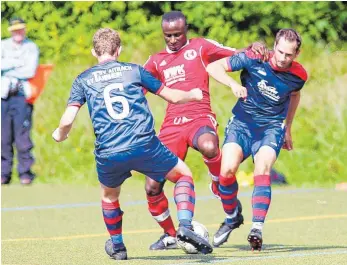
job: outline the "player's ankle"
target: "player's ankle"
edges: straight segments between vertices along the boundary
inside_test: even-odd
[[[227,223],[233,223],[236,217],[237,217],[238,211],[238,207],[237,207],[233,210],[235,211],[231,214],[227,214],[225,221]]]
[[[172,237],[176,237],[176,230],[174,229],[170,229],[164,232],[166,233],[170,236]]]
[[[191,221],[186,219],[183,219],[178,222],[180,222],[179,225],[180,227],[184,227],[189,229],[192,230],[192,226]]]
[[[250,229],[257,229],[261,231],[263,230],[264,223],[262,222],[253,222],[252,224],[252,228]]]

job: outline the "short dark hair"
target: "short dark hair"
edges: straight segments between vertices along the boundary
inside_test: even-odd
[[[294,29],[288,28],[287,29],[283,29],[279,30],[277,34],[276,33],[275,45],[276,43],[276,46],[279,41],[279,39],[283,37],[286,40],[291,42],[296,41],[297,45],[296,48],[296,52],[300,49],[302,42],[301,36],[300,36],[298,32],[297,33]]]
[[[165,20],[166,22],[175,21],[180,19],[184,20],[185,24],[186,25],[187,25],[186,18],[184,14],[180,11],[172,11],[165,13],[162,17],[162,24]]]

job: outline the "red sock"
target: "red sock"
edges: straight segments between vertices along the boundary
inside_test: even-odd
[[[219,181],[219,177],[221,168],[221,165],[222,155],[219,149],[217,154],[214,158],[210,159],[206,157],[204,157],[204,161],[209,170],[209,174],[210,173],[213,185],[212,188],[218,190]]]
[[[175,237],[176,236],[176,232],[168,207],[168,201],[163,191],[159,195],[151,196],[147,195],[148,207],[149,210],[152,216],[158,223],[163,229],[165,233],[167,233],[171,236]]]

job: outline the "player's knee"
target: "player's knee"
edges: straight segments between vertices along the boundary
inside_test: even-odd
[[[258,163],[255,165],[254,174],[255,175],[270,175],[271,167],[271,165],[266,163]]]
[[[217,156],[219,151],[219,148],[217,143],[213,141],[204,141],[199,147],[200,152],[206,157],[210,159],[211,159]]]
[[[119,189],[108,188],[104,188],[103,190],[102,188],[102,200],[107,201],[111,201],[113,202],[118,200],[120,191]]]
[[[229,178],[235,176],[238,169],[238,164],[234,163],[232,164],[231,164],[226,167],[223,167],[222,165],[221,171],[221,175],[228,178],[229,176]]]
[[[162,191],[163,186],[159,183],[155,182],[147,182],[145,186],[146,194],[149,196],[154,196],[159,195]]]

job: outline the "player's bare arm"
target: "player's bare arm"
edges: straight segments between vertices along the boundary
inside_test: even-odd
[[[201,89],[197,88],[195,88],[189,91],[184,91],[176,89],[172,89],[168,87],[165,86],[161,91],[159,94],[160,97],[171,103],[176,104],[183,104],[192,101],[198,101],[202,100],[203,96]]]
[[[257,55],[259,54],[262,56],[262,60],[264,61],[268,61],[269,59],[269,51],[265,44],[261,42],[254,42],[250,47],[252,52]],[[237,49],[235,52],[235,54],[243,52],[244,52],[249,48],[244,48],[242,49]]]
[[[65,111],[60,121],[59,127],[53,132],[52,136],[55,141],[60,142],[64,141],[68,138],[68,134],[70,131],[72,127],[72,125],[76,117],[79,110],[79,107],[75,106],[68,106]]]
[[[219,82],[231,88],[235,96],[239,98],[246,98],[247,96],[247,89],[239,84],[231,77],[227,74],[228,66],[227,61],[227,57],[222,59],[214,62],[208,65],[206,69],[210,76],[217,80]]]
[[[291,150],[293,149],[293,145],[291,133],[291,128],[294,117],[298,106],[300,101],[300,91],[296,91],[298,92],[292,92],[290,98],[290,102],[287,115],[286,118],[286,126],[285,141],[283,147],[284,149]]]

